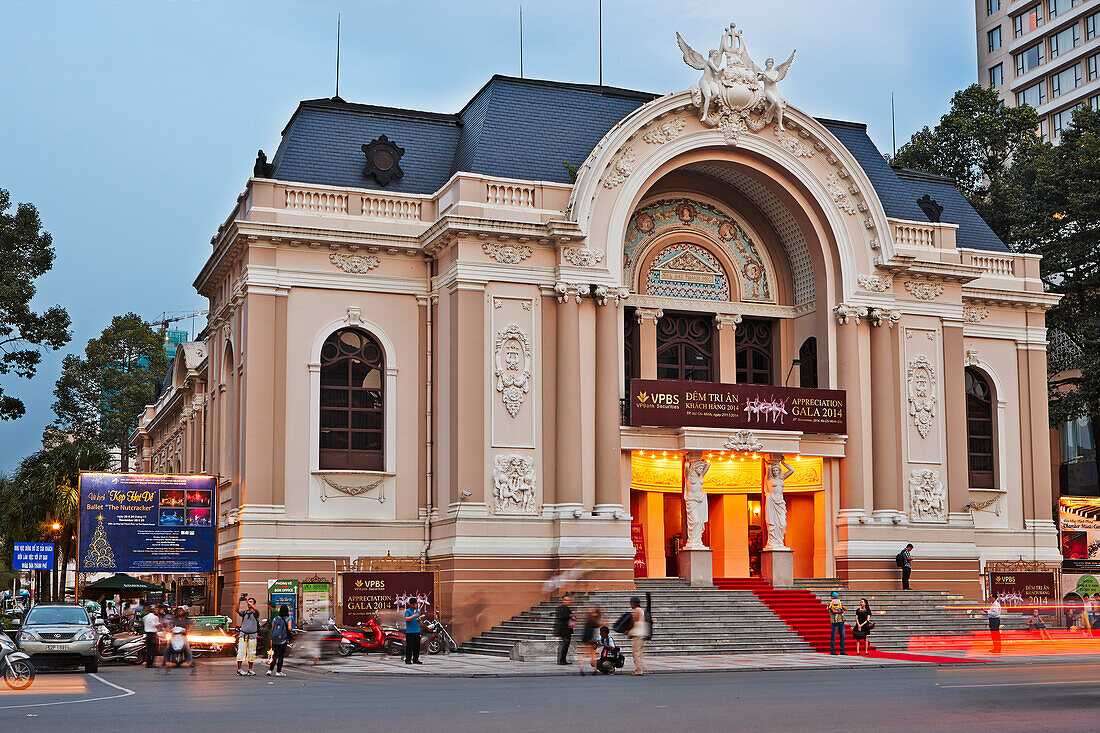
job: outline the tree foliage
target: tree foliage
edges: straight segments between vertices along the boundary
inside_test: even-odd
[[[54,393],[56,398],[53,408],[58,418],[47,431],[47,440],[52,433],[84,439],[93,439],[120,450],[123,472],[129,468],[129,435],[136,426],[141,411],[156,398],[156,383],[164,377],[167,366],[163,337],[135,314],[129,313],[115,317],[100,336],[89,341],[83,357],[75,355],[66,356]]]
[[[975,85],[954,94],[951,109],[934,129],[922,128],[899,152],[894,162],[920,170],[954,177],[968,200],[1012,250],[1042,255],[1040,274],[1047,290],[1063,295],[1061,302],[1047,313],[1047,326],[1065,334],[1071,345],[1071,361],[1064,366],[1067,377],[1051,383],[1050,417],[1052,424],[1079,417],[1100,418],[1100,114],[1084,106],[1075,111],[1071,125],[1063,131],[1058,146],[1044,142],[1037,137],[1038,119],[1030,107],[1006,108],[993,91]]]
[[[70,320],[66,311],[57,305],[38,313],[31,309],[30,302],[36,291],[35,280],[53,268],[54,254],[51,235],[42,230],[38,212],[32,204],[19,204],[14,213],[10,213],[11,204],[9,192],[0,188],[0,376],[12,374],[28,379],[34,376],[41,359],[42,349],[58,350],[70,340]],[[25,414],[25,407],[19,398],[4,394],[0,385],[0,420],[15,419]]]

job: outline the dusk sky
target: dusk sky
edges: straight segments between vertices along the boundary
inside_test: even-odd
[[[64,350],[47,354],[34,381],[4,377],[4,390],[26,401],[27,416],[0,424],[0,471],[11,471],[21,458],[40,447],[42,428],[52,420],[52,392],[63,354],[80,351],[116,314],[133,311],[145,317],[206,308],[191,284],[210,251],[209,240],[244,188],[259,147],[274,155],[281,131],[300,100],[333,95],[337,13],[342,13],[341,96],[348,101],[454,113],[495,73],[519,75],[518,2],[488,1],[321,2],[129,1],[60,3],[41,0],[5,0],[0,22],[0,184],[14,201],[35,204],[58,252],[53,271],[39,282],[38,308],[61,303],[73,317],[73,340]],[[940,119],[953,92],[977,80],[974,3],[957,0],[770,0],[766,2],[655,2],[603,0],[604,84],[661,93],[685,90],[700,74],[683,63],[674,30],[701,52],[717,46],[725,25],[736,21],[755,60],[798,54],[781,90],[789,103],[816,116],[865,122],[883,153],[891,149],[890,94],[895,92],[898,145],[915,130]],[[524,1],[524,76],[541,79],[597,83],[597,0]]]

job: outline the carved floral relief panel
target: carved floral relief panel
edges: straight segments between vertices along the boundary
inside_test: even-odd
[[[766,251],[747,227],[718,208],[706,202],[684,198],[670,198],[649,203],[639,207],[631,218],[624,244],[624,282],[633,282],[631,275],[640,266],[639,259],[646,250],[646,244],[661,234],[674,229],[698,229],[709,239],[717,243],[735,265],[735,272],[727,274],[737,278],[742,302],[776,303],[776,284],[774,272]],[[679,297],[696,297],[691,294]]]
[[[942,346],[937,329],[906,327],[903,336],[904,360],[901,365],[904,395],[904,433],[908,461],[917,464],[941,464],[943,453],[943,423],[944,419]]]
[[[492,443],[494,447],[517,448],[535,448],[535,424],[538,401],[537,389],[539,348],[535,314],[536,305],[533,299],[490,295],[491,330],[489,334],[487,369],[490,386],[492,425]]]

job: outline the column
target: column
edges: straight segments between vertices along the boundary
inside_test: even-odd
[[[969,513],[965,507],[969,500],[969,480],[968,455],[963,328],[961,323],[950,323],[945,321],[943,325],[945,422],[947,449],[947,486],[949,514],[961,514],[962,518],[969,519]]]
[[[486,297],[484,286],[480,284],[460,285],[451,295],[448,349],[450,350],[449,391],[452,402],[449,419],[451,501],[482,511],[486,498],[485,435],[486,387],[486,338],[485,327]],[[464,491],[471,494],[465,501],[459,499]]]
[[[903,507],[899,471],[900,454],[898,413],[897,409],[899,389],[899,353],[900,345],[893,327],[900,318],[900,311],[875,308],[870,312],[871,330],[870,338],[871,358],[871,417],[875,443],[872,461],[873,471],[873,512],[879,520],[888,522],[901,513]]]
[[[847,412],[847,439],[844,458],[841,462],[839,520],[854,519],[866,513],[864,490],[872,475],[870,467],[870,421],[869,376],[866,361],[861,357],[860,328],[861,318],[868,316],[866,307],[841,304],[833,310],[837,323],[835,330],[837,343],[838,387],[846,392]]]
[[[716,314],[714,318],[717,335],[717,350],[718,360],[716,377],[718,382],[730,384],[736,383],[736,326],[742,322],[742,316],[738,314]]]
[[[237,417],[239,442],[238,457],[241,505],[273,505],[273,468],[272,451],[281,448],[274,445],[274,357],[276,296],[265,292],[249,293],[245,297],[245,314],[244,321],[247,325],[242,336],[243,347],[236,364],[244,367],[243,377],[237,381],[239,399]]]
[[[621,464],[620,417],[620,356],[622,349],[619,326],[620,298],[597,287],[595,364],[596,368],[595,391],[595,474],[596,481],[594,510],[598,514],[614,514],[623,510],[622,484],[620,472]]]
[[[662,309],[636,308],[635,315],[639,327],[638,331],[639,365],[639,376],[643,379],[657,379],[657,348],[656,321],[664,316]]]
[[[559,509],[566,512],[583,512],[581,442],[580,424],[582,419],[580,388],[581,375],[580,362],[579,304],[582,294],[576,286],[566,286],[559,282],[558,291],[556,350],[557,365],[556,372],[556,499]]]

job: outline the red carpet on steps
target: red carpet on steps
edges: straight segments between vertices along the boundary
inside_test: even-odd
[[[819,653],[829,654],[831,625],[827,606],[808,590],[798,589],[777,589],[761,578],[728,578],[714,580],[716,587],[729,590],[749,590],[757,596],[793,630]],[[872,644],[870,650],[872,657],[940,663],[951,663],[973,661],[955,657],[879,652]],[[855,655],[855,642],[850,624],[846,624],[845,652]],[[853,619],[856,608],[845,608],[846,618]]]

